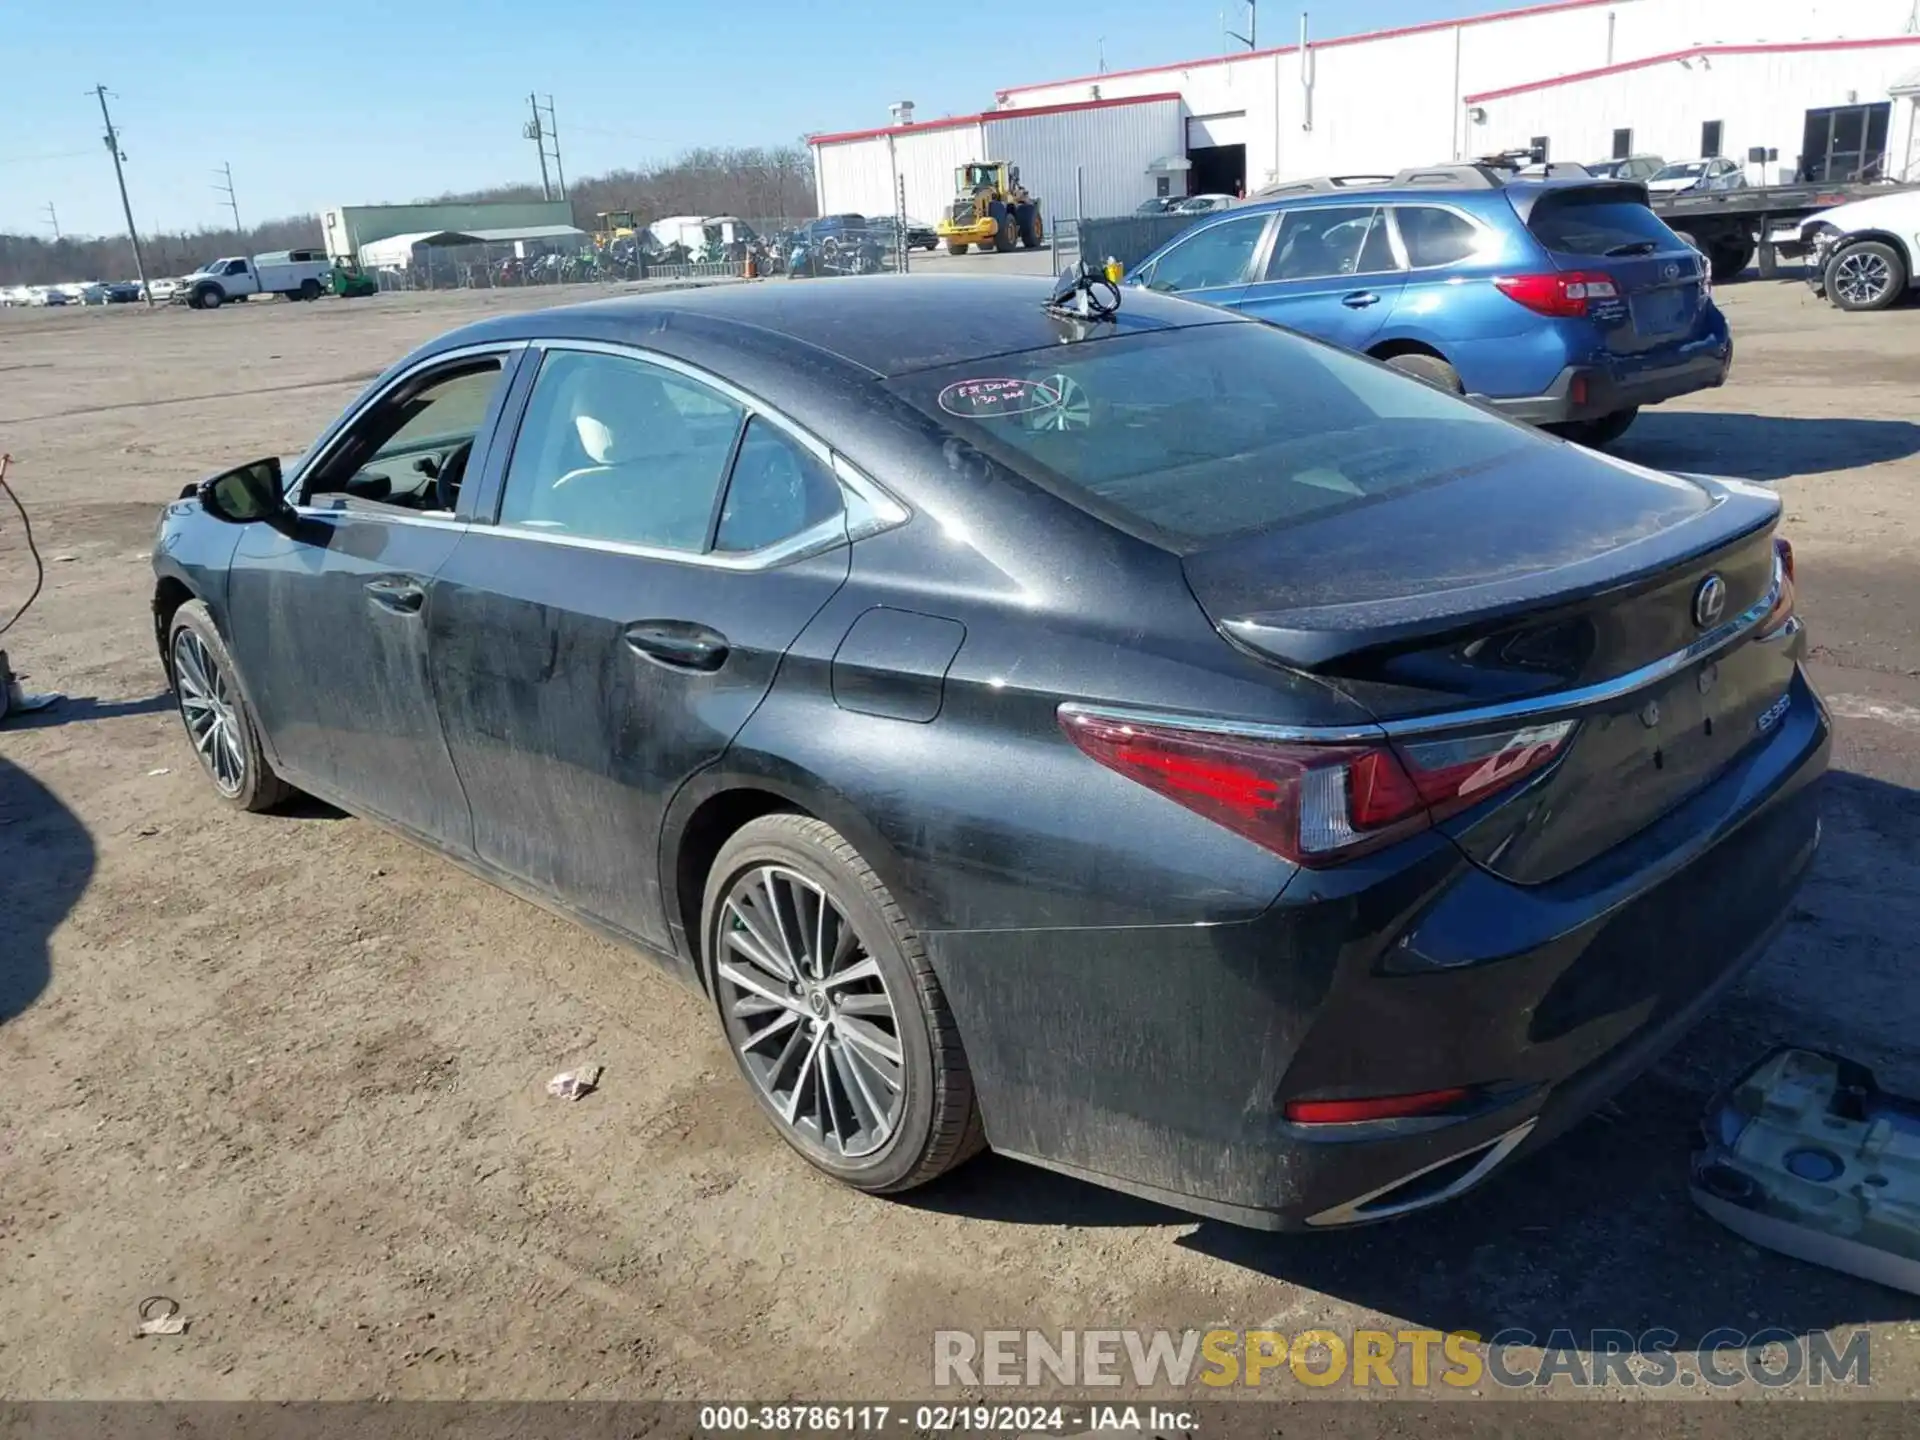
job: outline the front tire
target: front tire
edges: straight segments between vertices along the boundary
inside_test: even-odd
[[[1881,311],[1892,307],[1905,292],[1910,277],[1903,256],[1893,247],[1881,241],[1867,241],[1847,247],[1832,256],[1825,275],[1826,294],[1839,309],[1851,312]]]
[[[701,913],[706,979],[730,1049],[749,1088],[784,1140],[820,1171],[869,1193],[898,1193],[932,1180],[976,1154],[985,1144],[969,1068],[956,1026],[920,940],[887,889],[854,848],[826,822],[796,814],[773,814],[749,822],[723,846],[709,874]]]
[[[317,280],[310,278],[302,281],[297,294],[301,300],[310,302],[319,299],[323,292],[321,286]]]
[[[239,685],[232,658],[204,603],[194,599],[179,606],[169,627],[168,666],[181,719],[198,759],[220,798],[237,809],[258,813],[289,799],[293,791],[272,771],[261,750],[256,723]]]
[[[970,245],[966,242],[955,242],[951,241],[946,244],[947,253],[954,256],[966,255]]]

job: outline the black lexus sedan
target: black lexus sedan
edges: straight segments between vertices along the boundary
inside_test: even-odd
[[[220,796],[259,811],[299,789],[398,830],[502,885],[628,942],[702,991],[768,1121],[814,1166],[866,1191],[905,1191],[990,1146],[1003,1153],[1249,1226],[1332,1226],[1397,1216],[1458,1195],[1597,1105],[1693,1023],[1775,934],[1813,857],[1830,722],[1801,669],[1805,643],[1775,495],[1741,483],[1652,472],[1555,440],[1367,360],[1230,313],[1130,289],[1116,314],[1054,307],[1044,279],[917,276],[703,289],[501,317],[444,336],[387,371],[293,466],[268,459],[209,478],[166,510],[155,553],[154,625],[188,735]]]

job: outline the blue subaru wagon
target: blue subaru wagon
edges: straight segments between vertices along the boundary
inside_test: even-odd
[[[1725,382],[1733,347],[1726,319],[1712,300],[1708,262],[1649,209],[1644,184],[1590,179],[1516,180],[1488,167],[1464,165],[1405,172],[1389,180],[1316,180],[1283,187],[1183,231],[1137,266],[1127,281],[1240,311],[1368,355],[1589,445],[1606,445],[1626,432],[1641,408]]]

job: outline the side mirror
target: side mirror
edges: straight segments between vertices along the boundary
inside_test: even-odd
[[[250,463],[207,479],[197,487],[197,498],[210,515],[227,523],[244,524],[271,520],[289,513],[290,508],[286,500],[280,460],[276,457]]]

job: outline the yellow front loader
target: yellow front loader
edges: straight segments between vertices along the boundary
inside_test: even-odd
[[[972,162],[957,168],[954,200],[935,226],[950,255],[965,254],[971,244],[1004,252],[1019,246],[1036,249],[1045,241],[1040,202],[1021,185],[1018,167],[999,162]]]

